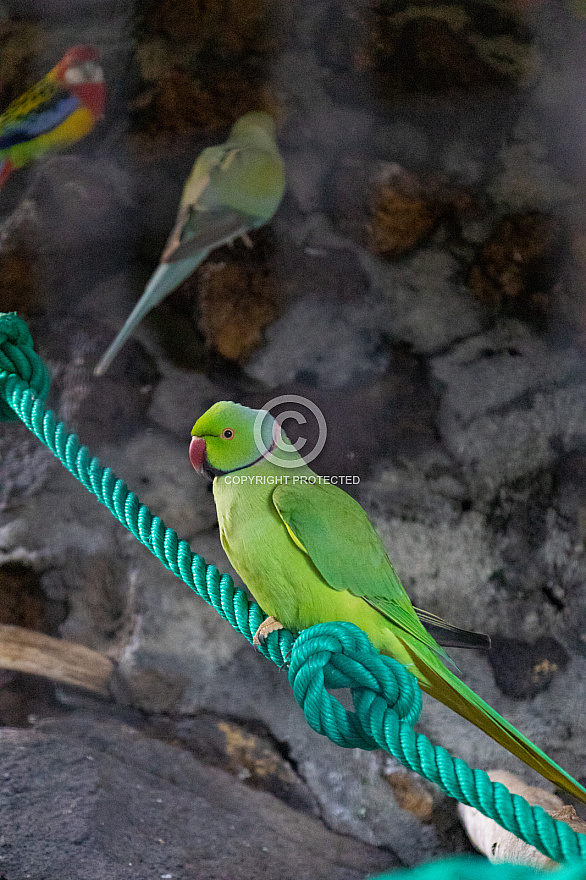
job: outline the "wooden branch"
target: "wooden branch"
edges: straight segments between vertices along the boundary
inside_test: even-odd
[[[459,803],[458,810],[460,817],[470,839],[476,848],[492,862],[506,862],[529,865],[538,868],[554,869],[558,864],[528,844],[524,842],[473,808]],[[531,804],[540,806],[555,819],[566,822],[572,829],[579,833],[586,833],[586,823],[578,817],[573,807],[565,805],[557,796],[538,787],[528,786],[514,774],[503,770],[492,770],[487,772],[492,781],[502,783],[513,793],[521,795]]]
[[[99,652],[71,642],[54,638],[39,632],[13,625],[0,625],[0,668],[37,675],[61,683],[85,689],[101,696],[110,696],[108,684],[114,667],[113,661]]]

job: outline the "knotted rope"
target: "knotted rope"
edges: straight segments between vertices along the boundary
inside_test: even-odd
[[[575,833],[569,826],[553,819],[540,807],[532,806],[499,783],[493,783],[484,771],[472,769],[413,729],[421,709],[421,693],[415,678],[398,662],[375,652],[366,634],[352,624],[339,622],[316,625],[296,636],[285,629],[271,634],[260,650],[280,667],[289,662],[289,682],[310,726],[344,748],[385,749],[407,767],[434,782],[447,794],[476,809],[556,861],[586,858],[586,836]],[[48,371],[34,350],[27,325],[13,313],[0,315],[0,420],[19,418],[61,462],[110,512],[170,570],[208,603],[250,642],[265,615],[243,590],[234,587],[233,580],[192,552],[189,544],[149,511],[120,479],[98,461],[62,423],[58,423],[43,402],[49,390]],[[350,713],[327,689],[350,688],[355,710]]]

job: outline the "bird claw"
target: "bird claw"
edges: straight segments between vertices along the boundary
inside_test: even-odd
[[[260,648],[270,633],[284,628],[283,626],[279,621],[274,618],[269,616],[262,623],[255,632],[252,643],[255,647]]]

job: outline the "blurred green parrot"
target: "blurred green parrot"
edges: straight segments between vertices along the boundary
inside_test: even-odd
[[[322,481],[306,464],[273,417],[266,410],[255,410],[222,400],[201,416],[193,426],[189,457],[195,470],[212,478],[222,545],[231,563],[268,616],[253,638],[257,645],[276,628],[300,630],[322,622],[350,621],[366,632],[377,651],[399,660],[415,675],[422,689],[482,730],[550,781],[586,803],[586,789],[530,742],[443,664],[450,659],[440,644],[464,647],[490,647],[489,637],[459,629],[422,610],[414,608],[394,570],[381,541],[358,502],[335,485]]]
[[[189,276],[212,250],[267,223],[273,216],[282,199],[285,185],[284,164],[276,143],[274,120],[265,112],[251,112],[242,116],[233,126],[226,143],[205,149],[200,154],[184,187],[176,221],[160,260],[141,297],[113,342],[95,368],[95,375],[103,374],[126,340],[143,317]]]

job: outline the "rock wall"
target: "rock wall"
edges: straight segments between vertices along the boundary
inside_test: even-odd
[[[0,257],[0,310],[19,308],[53,374],[50,403],[85,443],[198,552],[237,579],[221,550],[210,488],[191,470],[186,454],[192,423],[214,400],[233,399],[257,407],[278,394],[300,394],[314,401],[327,417],[328,441],[315,470],[357,476],[353,490],[376,526],[413,602],[459,625],[491,634],[492,653],[451,651],[465,681],[577,778],[586,778],[586,364],[583,95],[585,24],[552,0],[521,12],[513,1],[356,3],[334,0],[233,4],[222,33],[214,3],[23,3],[3,3],[12,21],[25,10],[38,32],[39,52],[21,58],[30,83],[75,42],[99,46],[110,92],[106,118],[85,141],[14,175],[2,191],[3,242]],[[116,523],[17,423],[0,426],[0,583],[28,600],[39,591],[54,612],[31,612],[24,623],[102,651],[118,663],[117,699],[108,705],[6,676],[0,698],[3,787],[0,871],[10,880],[29,875],[52,880],[72,872],[81,877],[361,877],[400,861],[411,864],[468,848],[453,804],[384,755],[341,750],[308,729],[283,674],[262,658]],[[104,378],[93,378],[93,367],[155,268],[191,165],[200,148],[219,141],[237,116],[254,106],[274,111],[287,168],[287,195],[269,230],[259,231],[254,259],[241,244],[214,252],[196,274],[145,320]],[[536,778],[500,747],[435,701],[426,699],[420,729],[474,766],[513,769],[530,782]],[[234,746],[235,737],[268,750],[279,772],[264,775],[262,759]],[[3,622],[15,622],[10,602],[2,601]]]

